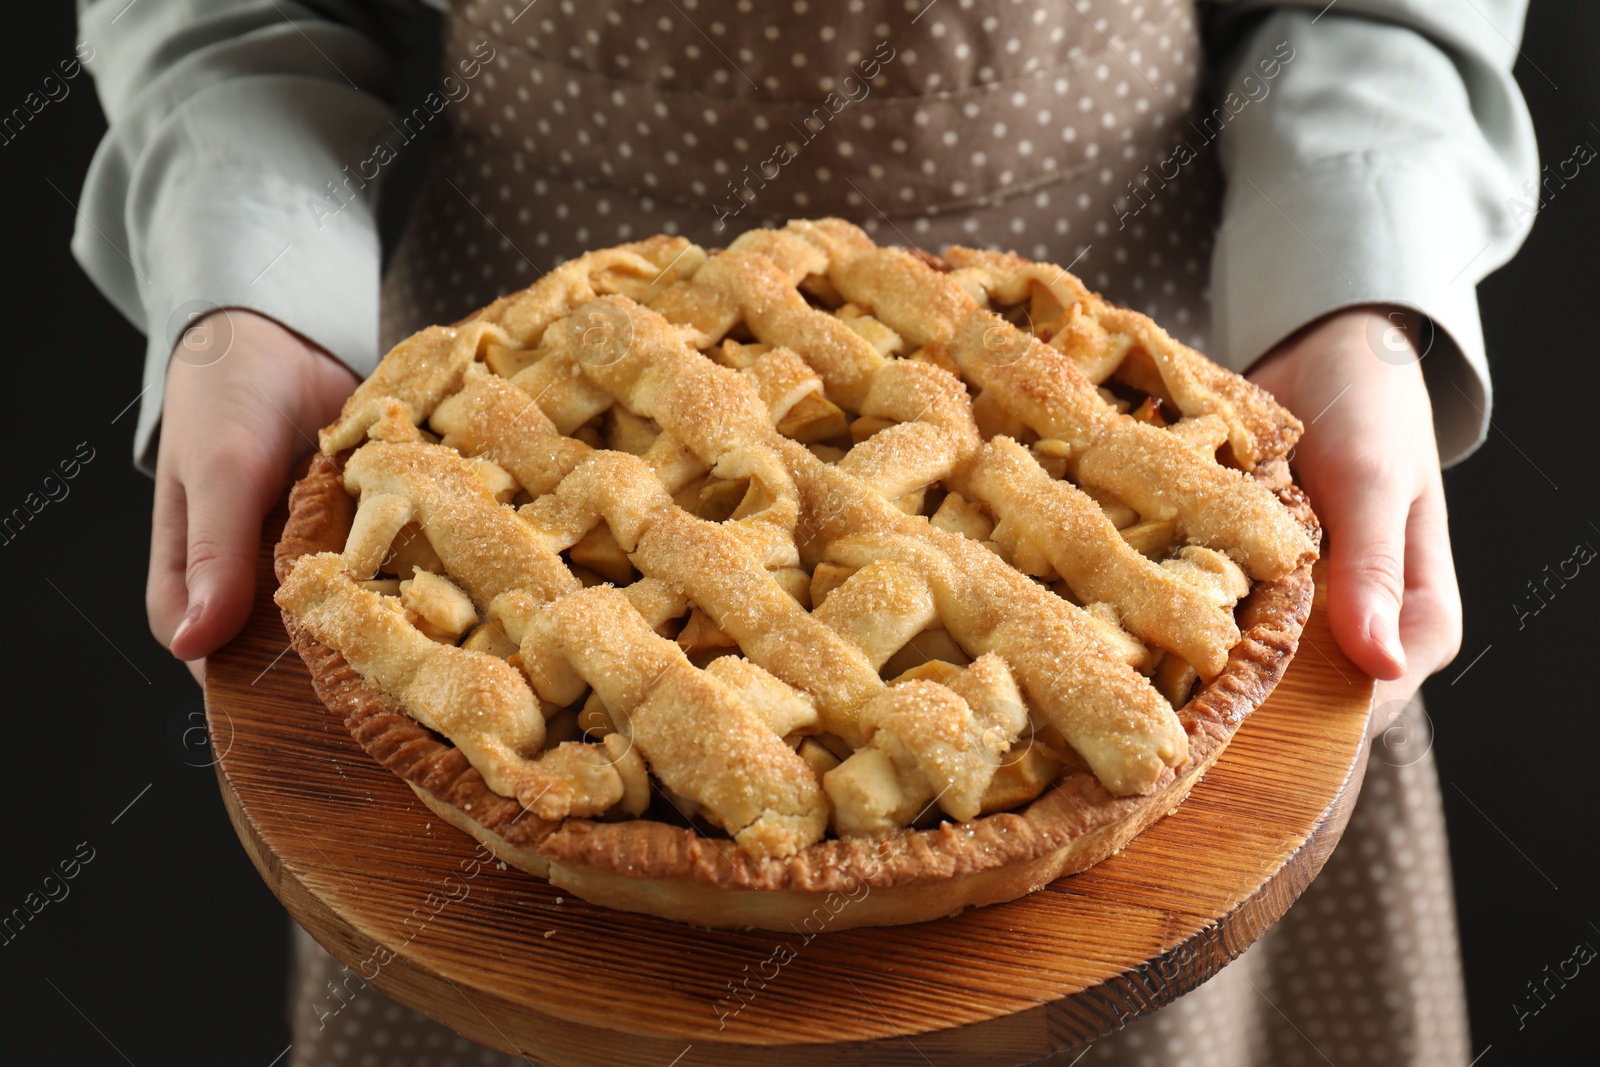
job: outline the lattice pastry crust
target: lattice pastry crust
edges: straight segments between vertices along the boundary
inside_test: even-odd
[[[875,888],[829,927],[917,921],[1018,895],[1104,857],[1177,803],[1283,673],[1309,608],[1318,530],[1283,461],[1302,426],[1264,392],[1174,341],[1148,318],[1104,302],[1063,269],[1003,254],[951,247],[943,257],[877,246],[853,224],[827,218],[747,233],[716,253],[664,236],[583,255],[455,325],[430,327],[395,346],[324,431],[277,551],[277,604],[326,704],[432,808],[519,865],[593,901],[709,925],[778,926],[809,914],[824,895],[862,884]]]

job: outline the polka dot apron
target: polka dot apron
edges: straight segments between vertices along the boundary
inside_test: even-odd
[[[665,232],[717,248],[747,229],[801,217],[841,216],[860,223],[879,243],[1004,247],[1070,268],[1107,296],[1149,313],[1179,337],[1203,348],[1206,326],[1204,281],[1221,190],[1214,151],[1177,166],[1175,146],[1199,139],[1188,123],[1199,85],[1199,40],[1191,4],[1165,0],[1134,6],[1098,0],[1094,4],[871,0],[614,0],[580,4],[573,0],[466,0],[448,20],[440,109],[411,116],[413,128],[432,121],[440,138],[437,168],[384,279],[383,347],[431,323],[453,321],[577,253]]]
[[[1108,298],[1140,309],[1204,352],[1207,327],[1205,277],[1222,189],[1213,145],[1174,167],[1176,146],[1201,141],[1200,42],[1189,0],[932,0],[458,0],[446,20],[440,88],[418,111],[397,117],[397,139],[434,128],[437,160],[383,280],[381,335],[383,349],[428,324],[453,321],[583,251],[667,232],[716,248],[746,229],[831,214],[854,220],[883,244],[1000,247],[1068,267]],[[1283,921],[1203,987],[1089,1047],[1051,1057],[1050,1063],[1135,1067],[1293,1067],[1318,1064],[1459,1066],[1470,1058],[1438,783],[1431,755],[1374,760],[1342,845]],[[478,1046],[362,982],[295,925],[288,1008],[293,1034],[291,1067],[508,1067],[533,1061]]]

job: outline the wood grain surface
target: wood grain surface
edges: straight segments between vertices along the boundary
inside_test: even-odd
[[[491,862],[477,843],[425,808],[405,783],[377,765],[318,700],[273,602],[272,549],[286,516],[282,503],[264,522],[255,611],[241,636],[207,660],[206,701],[221,793],[240,838],[270,888],[299,923],[348,966],[391,997],[441,1020],[474,1041],[560,1067],[697,1067],[715,1064],[1021,1064],[1087,1043],[1197,986],[1256,940],[1303,892],[1342,834],[1364,770],[1372,683],[1343,657],[1329,631],[1321,582],[1298,654],[1272,697],[1250,717],[1190,799],[1111,859],[1024,898],[917,925],[816,934],[713,931],[589,905],[522,872]]]

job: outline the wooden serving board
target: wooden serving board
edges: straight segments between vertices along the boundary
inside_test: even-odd
[[[318,700],[273,602],[272,550],[286,516],[282,503],[264,524],[255,611],[241,635],[207,661],[205,694],[221,792],[237,832],[264,879],[295,919],[332,953],[391,997],[441,1020],[475,1041],[560,1067],[698,1067],[716,1064],[1017,1064],[1085,1044],[1195,988],[1257,939],[1309,885],[1343,832],[1364,773],[1372,683],[1343,657],[1329,631],[1321,585],[1297,656],[1271,698],[1251,716],[1189,800],[1109,860],[1022,899],[919,925],[824,934],[712,931],[592,906],[513,868],[499,869],[471,839],[426,809],[405,783],[376,764]]]

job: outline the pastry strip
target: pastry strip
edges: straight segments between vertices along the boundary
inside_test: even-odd
[[[622,798],[622,782],[602,752],[591,746],[569,742],[540,755],[545,723],[537,701],[515,669],[491,655],[431,641],[410,624],[397,601],[359,587],[346,571],[338,554],[327,552],[300,557],[273,596],[318,640],[340,650],[348,663],[425,726],[447,736],[482,774],[492,791],[511,796],[547,819],[600,814]]]
[[[1108,601],[1119,610],[1122,624],[1133,634],[1185,658],[1209,680],[1225,667],[1229,649],[1240,639],[1229,601],[1223,608],[1193,584],[1180,579],[1130,546],[1098,505],[1069,482],[1051,478],[1024,448],[1008,438],[998,437],[989,441],[979,453],[967,482],[973,495],[987,504],[994,514],[1028,532],[1024,536],[1045,553],[1051,564],[1083,602]]]

